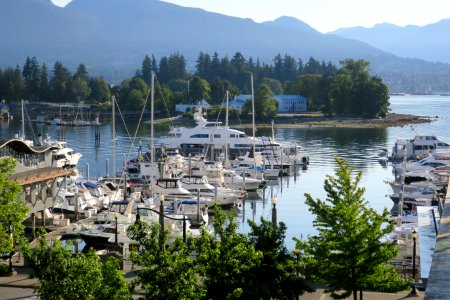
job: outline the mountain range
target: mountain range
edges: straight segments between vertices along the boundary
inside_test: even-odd
[[[331,33],[340,36],[365,42],[375,47],[402,57],[423,59],[428,61],[450,63],[450,40],[447,35],[450,31],[450,19],[445,19],[435,23],[420,27],[420,26],[411,25],[402,27],[387,23],[379,24],[371,28],[357,27],[339,29]]]
[[[117,82],[135,73],[146,54],[153,55],[157,58],[179,52],[187,59],[188,67],[193,71],[199,52],[204,52],[230,56],[239,51],[247,58],[251,57],[270,64],[277,54],[286,54],[307,61],[311,56],[318,60],[338,64],[339,60],[350,58],[371,60],[371,72],[383,78],[393,92],[404,91],[414,92],[449,91],[450,73],[450,64],[431,63],[418,59],[406,59],[391,53],[387,50],[381,50],[367,42],[340,36],[341,32],[324,35],[302,21],[285,16],[270,22],[257,23],[251,20],[227,16],[194,8],[187,8],[156,0],[74,0],[63,8],[56,6],[49,0],[1,0],[0,5],[0,35],[4,46],[0,48],[0,68],[23,64],[27,56],[36,56],[39,62],[44,62],[51,66],[57,59],[72,70],[81,62],[86,65],[90,75],[101,75],[113,82]],[[437,74],[441,74],[438,80],[426,79]]]

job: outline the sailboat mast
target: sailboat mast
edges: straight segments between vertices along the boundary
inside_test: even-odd
[[[21,106],[22,124],[21,123],[22,127],[22,138],[25,139],[25,125],[24,108],[24,101],[22,98],[21,102]]]
[[[113,178],[115,184],[116,178],[116,138],[115,119],[115,96],[112,96],[112,130],[113,148]]]
[[[252,138],[253,144],[253,156],[255,160],[255,130],[256,132],[255,123],[255,114],[254,97],[254,90],[253,79],[253,75],[251,72],[251,84],[252,102],[252,130],[253,136],[252,134],[253,140]],[[256,165],[255,166],[256,168]]]
[[[151,101],[150,105],[151,113],[151,129],[150,138],[151,156],[151,161],[153,166],[154,158],[154,77],[155,75],[153,71],[151,73]]]
[[[229,111],[229,92],[227,89],[226,94],[226,116],[225,125],[228,129],[228,125]]]
[[[155,158],[154,139],[154,86],[155,74],[153,70],[151,73],[151,101],[150,105],[151,113],[151,131],[150,135],[151,159],[151,166],[150,164],[151,170],[151,195],[153,198],[154,184],[155,176],[154,167],[155,161],[154,156]]]
[[[227,130],[228,128],[228,122],[229,114],[228,116],[229,104],[229,92],[227,89],[226,94],[226,117],[225,124]],[[225,166],[228,167],[228,138],[229,134],[228,132],[225,136],[226,141],[225,146]]]

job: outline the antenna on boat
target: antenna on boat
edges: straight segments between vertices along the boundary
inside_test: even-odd
[[[413,132],[417,135],[419,135],[419,134],[412,125],[410,127]]]

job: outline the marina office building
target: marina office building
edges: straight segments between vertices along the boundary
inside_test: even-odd
[[[278,108],[277,113],[299,113],[307,111],[307,101],[306,97],[299,95],[274,95],[272,96],[278,103]],[[197,104],[176,104],[176,112],[185,112],[193,109],[199,106],[208,109],[212,106],[206,101],[202,100]],[[234,100],[229,101],[229,106],[234,108],[240,111],[242,106],[247,100],[251,100],[251,95],[237,95]]]

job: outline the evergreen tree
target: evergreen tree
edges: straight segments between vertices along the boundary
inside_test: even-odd
[[[390,260],[396,256],[398,250],[396,246],[382,241],[382,238],[393,230],[393,223],[389,223],[387,217],[389,213],[387,208],[380,214],[368,206],[367,202],[363,197],[365,189],[358,186],[362,175],[359,171],[353,180],[352,176],[354,169],[341,159],[337,158],[338,167],[334,176],[328,175],[323,185],[328,197],[324,200],[314,200],[309,194],[305,194],[306,202],[310,211],[315,215],[314,226],[319,234],[310,237],[306,243],[302,245],[309,263],[308,267],[314,279],[318,282],[325,284],[326,290],[335,298],[344,298],[350,296],[353,292],[353,299],[356,300],[358,290],[362,298],[362,290],[366,289],[385,290],[388,286],[391,291],[405,290],[409,283],[403,283],[393,269],[387,265]],[[390,278],[376,277],[384,273],[390,274]]]
[[[54,65],[51,79],[49,84],[50,86],[50,92],[51,100],[55,102],[61,102],[68,101],[70,96],[70,92],[69,87],[70,85],[71,75],[67,68],[63,66],[61,62],[57,61]]]
[[[139,242],[140,246],[136,252],[132,252],[131,257],[131,261],[142,268],[138,273],[136,278],[133,282],[133,286],[139,286],[141,290],[145,293],[145,299],[177,300],[178,299],[203,299],[206,292],[204,287],[201,282],[195,260],[190,256],[195,248],[191,237],[186,245],[179,236],[175,241],[164,250],[161,250],[161,241],[166,244],[168,240],[169,230],[165,231],[163,240],[160,239],[161,230],[164,230],[158,223],[148,224],[143,221],[139,220],[127,230],[127,236]]]
[[[248,298],[257,299],[298,299],[299,295],[303,294],[305,291],[312,292],[313,290],[309,283],[305,280],[299,271],[299,258],[289,252],[285,245],[285,241],[286,227],[284,223],[274,224],[261,218],[261,222],[258,226],[253,220],[248,222],[251,228],[249,235],[251,243],[255,245],[255,249],[262,252],[263,257],[261,263],[255,267],[251,273],[255,274],[254,281],[250,281],[248,289],[250,289]]]
[[[199,266],[199,274],[202,276],[204,285],[207,290],[206,299],[246,299],[246,290],[249,284],[257,284],[255,280],[255,274],[251,271],[260,264],[262,257],[262,253],[255,250],[254,245],[250,243],[247,236],[237,232],[238,222],[234,214],[224,212],[215,204],[214,211],[214,236],[208,230],[202,230],[202,236],[194,240],[196,247],[197,257],[196,262]]]
[[[147,85],[150,85],[151,83],[151,72],[155,70],[152,69],[152,62],[149,56],[147,55],[146,55],[142,63],[141,71],[140,73],[140,77],[145,81]]]
[[[43,63],[41,69],[40,80],[39,99],[43,101],[47,101],[49,98],[49,93],[50,95],[49,88],[50,90],[49,82],[48,71],[47,67],[45,63]]]

